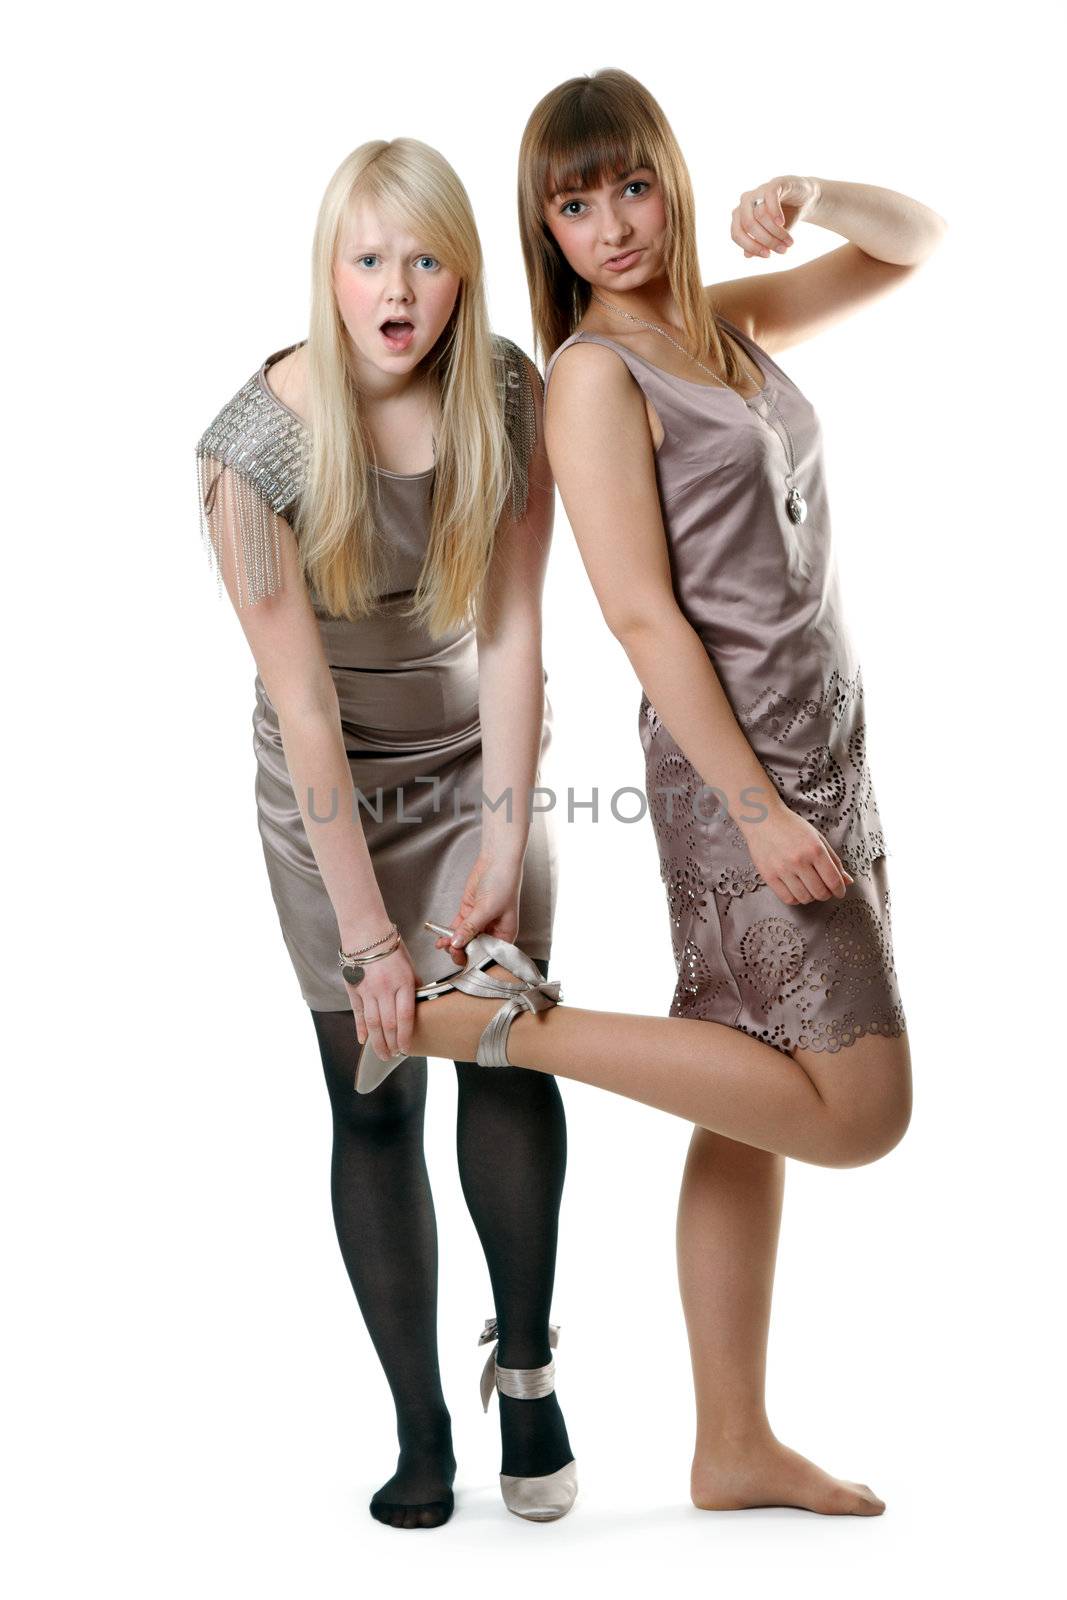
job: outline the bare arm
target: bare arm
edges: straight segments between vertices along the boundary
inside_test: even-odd
[[[529,831],[529,799],[539,760],[544,714],[544,675],[542,657],[542,598],[554,516],[554,488],[543,435],[540,384],[529,362],[527,375],[536,396],[537,440],[529,465],[529,492],[525,515],[517,522],[506,515],[496,533],[483,606],[477,624],[484,793],[493,801],[510,789],[513,799],[511,823],[507,819],[507,808],[483,807],[482,841],[498,858],[519,863],[524,855]]]
[[[666,540],[656,485],[652,444],[643,397],[619,357],[603,346],[574,345],[556,360],[546,413],[546,435],[550,459],[583,561],[611,632],[619,639],[651,703],[703,781],[717,792],[745,835],[755,864],[781,899],[788,904],[845,893],[839,860],[817,831],[784,804],[741,729],[701,639],[679,607],[673,591]]]
[[[337,918],[342,949],[359,948],[386,931],[390,920],[375,877],[362,825],[354,806],[354,788],[342,734],[336,691],[322,648],[318,625],[300,568],[296,538],[288,522],[279,523],[281,556],[279,591],[251,605],[238,606],[234,561],[233,498],[225,481],[219,484],[215,507],[222,577],[270,699],[277,712],[285,757],[311,848]]]
[[[750,254],[792,247],[791,228],[804,221],[841,235],[849,242],[804,265],[761,276],[755,274],[709,286],[706,292],[715,308],[770,353],[788,348],[837,323],[910,277],[941,243],[948,228],[944,218],[917,199],[878,186],[811,177],[782,176],[744,193],[733,215],[731,235]],[[752,205],[757,193],[765,198],[758,209]]]
[[[477,621],[483,798],[480,854],[465,891],[463,903],[450,925],[455,929],[454,948],[461,949],[473,932],[485,929],[512,940],[518,928],[518,899],[530,823],[530,797],[538,767],[544,719],[544,673],[542,653],[542,598],[554,517],[554,487],[544,441],[540,382],[532,363],[524,362],[535,403],[537,440],[528,465],[528,494],[525,514],[516,522],[506,511],[496,531],[483,602]],[[449,942],[442,937],[436,941],[439,948]]]

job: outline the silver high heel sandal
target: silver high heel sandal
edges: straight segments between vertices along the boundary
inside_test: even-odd
[[[572,1460],[552,1473],[534,1478],[500,1474],[501,1493],[508,1510],[526,1519],[541,1522],[560,1519],[572,1508],[578,1490],[576,1460]],[[495,1341],[482,1374],[480,1387],[483,1409],[487,1412],[494,1389],[507,1396],[520,1399],[538,1399],[555,1391],[555,1361],[553,1356],[545,1367],[531,1369],[501,1368],[494,1359],[498,1332],[496,1319],[488,1319],[479,1340],[479,1345]],[[549,1325],[550,1349],[557,1348],[559,1326]]]
[[[478,1041],[476,1063],[486,1067],[510,1066],[506,1052],[507,1039],[513,1019],[523,1010],[535,1013],[548,1009],[561,1001],[560,979],[546,980],[532,961],[518,946],[483,932],[473,937],[465,948],[466,966],[450,978],[432,982],[415,989],[415,1002],[455,991],[491,998],[502,998],[505,1002],[490,1019]],[[384,1061],[376,1054],[368,1038],[361,1047],[354,1087],[361,1095],[370,1093],[408,1057],[408,1052],[399,1052]],[[519,981],[492,978],[479,969],[496,962],[518,975]],[[440,934],[451,935],[455,930],[426,921],[423,926]]]

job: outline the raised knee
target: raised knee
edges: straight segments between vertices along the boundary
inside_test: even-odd
[[[884,1157],[898,1145],[906,1133],[911,1117],[911,1095],[906,1090],[887,1099],[880,1097],[877,1103],[837,1120],[832,1143],[832,1158],[827,1164],[844,1168],[870,1164]]]

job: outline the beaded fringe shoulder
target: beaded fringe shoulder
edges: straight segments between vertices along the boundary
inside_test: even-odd
[[[222,589],[221,540],[229,527],[239,605],[254,604],[279,588],[280,556],[279,523],[298,500],[306,475],[309,435],[301,421],[264,390],[257,370],[219,413],[198,442],[196,450],[202,540],[216,573],[218,591]],[[295,344],[268,360],[288,354]]]
[[[217,591],[222,592],[222,539],[229,533],[239,606],[250,605],[278,591],[280,583],[280,523],[295,509],[306,479],[311,440],[306,426],[263,387],[258,369],[226,404],[196,444],[201,539],[216,575]],[[525,513],[528,496],[528,467],[537,438],[536,400],[523,353],[511,340],[493,334],[494,372],[511,458],[511,516],[518,521]],[[267,366],[299,347],[296,343],[267,358]],[[538,387],[543,391],[541,376],[533,369]]]
[[[532,363],[528,369],[523,352],[516,344],[502,336],[493,335],[497,388],[504,414],[505,428],[510,449],[512,478],[511,515],[516,522],[525,515],[528,497],[528,471],[537,437],[537,415],[536,396],[527,375],[532,369],[539,393],[543,397],[543,380]]]

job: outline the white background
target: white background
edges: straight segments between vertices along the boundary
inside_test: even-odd
[[[1038,6],[528,6],[260,4],[55,7],[15,33],[5,108],[8,184],[6,701],[9,1037],[4,1146],[9,1593],[132,1596],[569,1595],[604,1589],[835,1596],[953,1588],[1045,1594],[1059,1460],[1059,1366],[1050,1278],[1057,1260],[1063,914],[1057,769],[1063,710],[1060,574],[1063,190],[1053,163],[1051,10]],[[700,1514],[687,1501],[693,1402],[673,1258],[674,1210],[688,1127],[627,1101],[565,1083],[571,1148],[553,1318],[562,1324],[558,1383],[582,1477],[576,1512],[554,1527],[524,1525],[499,1502],[497,1424],[476,1396],[489,1283],[455,1175],[453,1068],[434,1063],[427,1145],[441,1232],[440,1350],[460,1462],[457,1515],[435,1535],[401,1535],[372,1523],[364,1502],[394,1465],[391,1407],[337,1252],[328,1198],[329,1113],[314,1036],[277,928],[254,821],[250,654],[198,543],[192,450],[201,430],[267,353],[305,336],[310,239],[321,190],[343,155],[369,137],[415,135],[442,149],[469,186],[487,252],[493,326],[531,348],[514,201],[517,141],[533,103],[562,78],[610,64],[642,77],[672,119],[695,180],[705,281],[788,269],[840,242],[807,224],[785,260],[746,262],[727,231],[738,193],[786,171],[886,185],[930,203],[951,225],[944,248],[898,292],[780,360],[823,419],[842,592],[864,668],[872,766],[891,853],[895,946],[918,1086],[912,1131],[884,1163],[845,1173],[790,1164],[770,1352],[770,1416],[781,1438],[837,1473],[872,1483],[889,1510],[870,1522],[785,1510]],[[675,980],[650,824],[589,823],[561,824],[561,897],[552,967],[574,1004],[664,1014]],[[635,680],[597,610],[561,513],[547,586],[545,652],[557,732],[549,781],[582,797],[642,781]]]

